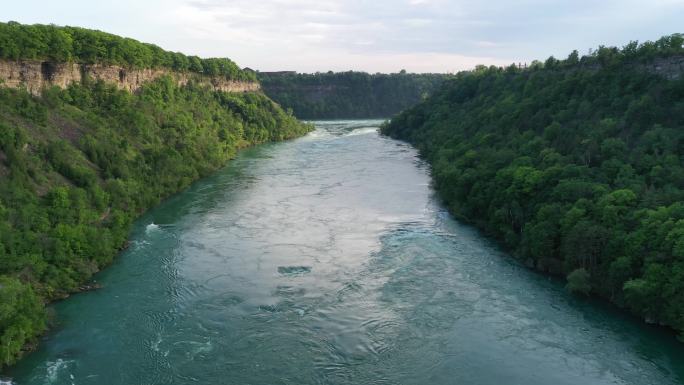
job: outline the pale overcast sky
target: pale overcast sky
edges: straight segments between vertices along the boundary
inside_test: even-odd
[[[563,58],[574,48],[584,52],[601,44],[622,46],[632,40],[655,40],[661,36],[684,31],[684,0],[499,0],[477,1],[453,0],[112,0],[3,0],[0,20],[24,23],[47,23],[88,27],[156,44],[166,49],[206,57],[229,57],[240,65],[263,71],[294,70],[301,72],[356,70],[375,72],[396,72],[403,68],[411,72],[453,72],[482,64],[503,65],[546,58],[551,55]]]

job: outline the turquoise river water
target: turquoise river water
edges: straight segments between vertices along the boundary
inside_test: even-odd
[[[684,384],[684,345],[666,331],[641,323],[604,304],[576,298],[566,292],[561,283],[525,269],[472,228],[451,220],[430,189],[429,170],[410,146],[378,135],[376,121],[317,122],[317,129],[302,139],[247,149],[223,169],[147,213],[135,224],[130,246],[112,265],[95,278],[105,287],[54,304],[57,325],[41,343],[39,350],[28,356],[0,382],[19,384],[122,384],[432,384],[497,385]]]

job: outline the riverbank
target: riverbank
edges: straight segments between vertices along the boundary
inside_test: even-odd
[[[526,269],[474,229],[454,221],[431,190],[429,169],[411,146],[376,134],[378,122],[319,122],[317,130],[300,139],[254,147],[241,152],[230,164],[145,213],[133,226],[130,248],[96,278],[105,288],[55,303],[58,326],[44,343],[9,373],[17,384],[70,383],[105,385],[147,383],[185,384],[189,381],[267,384],[283,381],[306,385],[318,383],[352,384],[384,382],[406,384],[450,384],[455,383],[531,385],[590,383],[594,384],[677,385],[684,376],[681,347],[672,337],[602,305],[569,295],[563,285]]]
[[[684,266],[682,262],[684,185],[681,177],[684,166],[676,143],[682,142],[681,88],[682,36],[675,35],[621,49],[602,47],[594,53],[580,58],[576,51],[563,60],[550,59],[529,68],[481,68],[460,74],[424,102],[399,114],[383,127],[383,133],[416,146],[431,166],[436,189],[454,215],[469,220],[502,244],[528,266],[547,274],[565,276],[568,289],[580,295],[597,295],[651,323],[667,325],[680,333],[684,332],[683,303]]]
[[[0,297],[7,308],[0,320],[0,339],[7,342],[0,345],[0,366],[11,365],[47,326],[45,304],[81,291],[92,275],[110,264],[126,243],[132,221],[147,210],[225,165],[239,150],[256,144],[289,139],[305,134],[311,127],[298,121],[261,93],[218,93],[201,85],[178,86],[172,78],[163,77],[145,84],[135,95],[103,82],[74,83],[64,90],[53,88],[37,98],[22,90],[0,88],[0,115],[2,119],[0,141],[0,174],[4,179],[0,189]]]

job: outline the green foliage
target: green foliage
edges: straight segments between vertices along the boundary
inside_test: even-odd
[[[350,71],[338,73],[333,72],[309,74],[281,73],[258,73],[258,77],[266,94],[286,108],[291,108],[296,116],[303,119],[318,119],[387,118],[419,102],[432,92],[449,76],[441,74],[409,74],[404,71],[393,74],[372,74]]]
[[[15,362],[17,353],[24,345],[26,341],[34,336],[36,332],[41,332],[45,330],[46,325],[42,302],[29,285],[25,284],[14,278],[4,276],[0,276],[0,365],[9,365]]]
[[[222,76],[228,79],[255,81],[256,79],[254,72],[241,70],[234,62],[226,58],[212,58],[204,59],[175,52],[166,51],[157,46],[95,30],[67,26],[63,27],[52,25],[23,25],[16,22],[0,23],[0,58],[12,60],[42,60],[56,62],[74,61],[79,63],[117,65],[132,68],[150,68],[163,67],[182,72],[190,71],[213,76]]]
[[[192,182],[224,165],[242,147],[263,142],[289,139],[303,134],[311,128],[303,125],[262,94],[231,94],[211,91],[199,85],[180,87],[170,78],[166,77],[143,86],[138,94],[133,95],[101,82],[71,85],[67,90],[51,89],[49,98],[33,98],[24,91],[0,88],[0,366],[13,363],[24,345],[45,329],[45,312],[43,302],[63,297],[78,289],[79,285],[112,260],[127,238],[130,224],[137,216],[164,198],[185,188]]]
[[[382,129],[385,134],[413,143],[431,164],[436,190],[453,213],[474,223],[539,270],[568,277],[568,288],[574,292],[598,294],[651,321],[664,323],[684,333],[684,139],[684,73],[664,73],[669,56],[683,56],[682,35],[672,35],[654,42],[632,43],[622,49],[603,47],[581,59],[575,50],[566,60],[548,60],[526,69],[513,66],[507,68],[483,67],[457,75],[426,101],[398,115]],[[660,74],[655,72],[654,59],[660,63]]]
[[[591,292],[590,276],[589,272],[583,268],[579,268],[570,273],[567,277],[567,283],[566,287],[570,292],[587,295]]]

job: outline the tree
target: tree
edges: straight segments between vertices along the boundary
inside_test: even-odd
[[[421,103],[399,114],[381,128],[384,134],[413,143],[431,165],[437,191],[455,217],[466,219],[490,234],[529,266],[554,274],[566,275],[570,291],[602,296],[644,318],[669,325],[684,333],[684,230],[684,161],[681,156],[684,139],[683,80],[671,80],[641,69],[652,65],[654,60],[666,63],[672,55],[684,54],[682,35],[669,35],[655,42],[631,43],[621,49],[603,46],[583,58],[575,51],[559,64],[550,57],[543,66],[537,64],[525,69],[480,67],[456,75]]]
[[[46,317],[42,303],[39,298],[30,287],[13,278],[5,276],[0,276],[0,367],[13,364],[18,357],[26,341],[33,338],[37,333],[41,333],[46,327]]]
[[[580,268],[571,272],[567,277],[567,283],[566,288],[571,292],[585,295],[589,294],[591,290],[590,275],[585,268]]]

